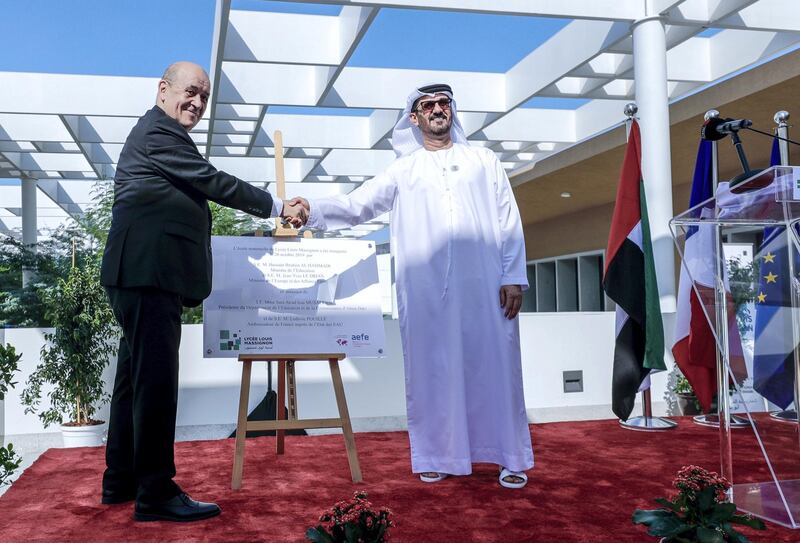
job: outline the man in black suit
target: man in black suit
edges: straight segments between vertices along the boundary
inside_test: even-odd
[[[263,218],[280,215],[297,226],[306,222],[306,210],[274,200],[270,194],[215,168],[202,157],[188,132],[199,123],[209,99],[210,83],[205,70],[194,64],[183,62],[170,65],[159,82],[156,106],[143,115],[131,132],[121,152],[116,173],[112,220],[100,275],[122,332],[111,408],[101,500],[108,505],[136,500],[134,518],[141,521],[158,520],[187,521],[204,519],[221,513],[217,504],[197,502],[188,497],[175,482],[174,443],[178,387],[178,352],[180,340],[182,306],[196,306],[211,293],[212,268],[210,243],[211,221],[208,200]]]

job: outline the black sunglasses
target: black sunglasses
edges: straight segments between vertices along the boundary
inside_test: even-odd
[[[447,97],[443,97],[436,100],[421,101],[418,105],[416,109],[420,110],[426,113],[433,111],[437,103],[442,110],[450,109],[451,104],[452,100]]]

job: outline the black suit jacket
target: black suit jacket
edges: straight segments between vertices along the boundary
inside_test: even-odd
[[[196,146],[185,129],[156,106],[140,118],[128,137],[119,158],[115,179],[115,191],[111,225],[102,263],[101,284],[114,287],[154,287],[183,296],[185,305],[198,305],[211,291],[212,262],[210,244],[211,218],[207,199],[264,218],[271,216],[273,202],[270,194],[215,168],[201,156]]]

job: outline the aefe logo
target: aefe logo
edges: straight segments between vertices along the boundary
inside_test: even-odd
[[[361,333],[363,334],[352,335],[351,339],[353,340],[351,341],[369,341],[369,335],[365,333]]]

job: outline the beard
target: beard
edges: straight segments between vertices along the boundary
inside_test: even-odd
[[[430,118],[427,123],[429,132],[434,135],[439,136],[446,133],[449,133],[452,123],[450,119],[446,116],[442,114]],[[443,119],[445,121],[442,123],[436,123],[434,122],[439,119]]]

